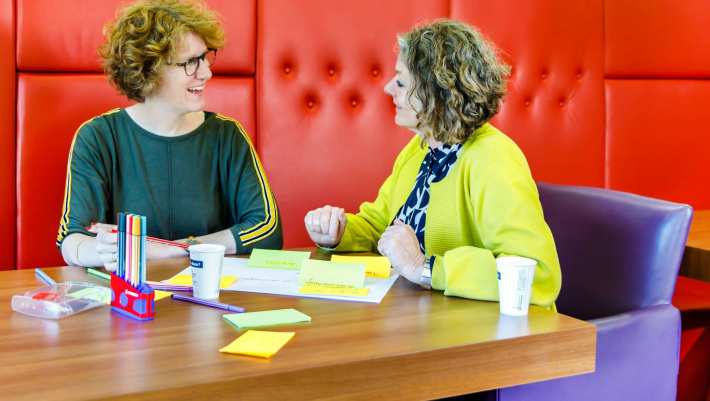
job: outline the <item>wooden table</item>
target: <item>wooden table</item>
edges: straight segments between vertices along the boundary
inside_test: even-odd
[[[685,252],[681,268],[681,274],[690,277],[710,282],[710,210],[704,210],[702,211],[695,211],[688,238]]]
[[[224,322],[220,310],[166,299],[156,302],[156,320],[143,323],[124,318],[105,307],[57,321],[36,319],[10,311],[11,296],[39,286],[31,270],[0,272],[0,400],[116,400],[315,399],[324,398],[412,400],[443,397],[585,373],[595,369],[596,326],[533,306],[527,318],[511,318],[499,315],[498,304],[446,297],[440,293],[421,290],[400,278],[381,304],[352,303],[223,291],[221,300],[253,311],[293,307],[313,317],[311,323],[273,328],[282,331],[296,331],[295,337],[271,360],[223,354],[217,350],[242,334]],[[187,259],[151,263],[149,279],[166,279],[187,265]],[[78,267],[44,269],[56,281],[81,280],[102,283]]]

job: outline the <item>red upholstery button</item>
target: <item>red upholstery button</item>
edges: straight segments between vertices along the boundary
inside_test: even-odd
[[[283,68],[284,73],[286,74],[290,74],[292,71],[292,69],[290,65],[285,65]]]
[[[531,105],[531,99],[526,99],[524,102],[525,106],[528,107]]]
[[[576,75],[576,77],[579,81],[581,79],[583,75],[582,71],[578,71]]]
[[[350,103],[351,107],[353,107],[354,108],[358,106],[358,100],[356,99],[351,99]]]
[[[334,67],[330,67],[328,70],[328,75],[333,76],[335,75],[335,71],[336,72]]]
[[[376,68],[372,68],[371,73],[372,76],[375,77],[379,76],[380,71],[379,70],[379,69],[375,67]]]
[[[541,79],[545,80],[548,76],[547,72],[542,72],[541,75]]]
[[[565,106],[566,102],[565,103],[565,99],[560,99],[559,104],[560,108],[561,107]]]
[[[315,105],[315,101],[311,100],[308,100],[307,103],[307,107],[310,109],[314,107]]]

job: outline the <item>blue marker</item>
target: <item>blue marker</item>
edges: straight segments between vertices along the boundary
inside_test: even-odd
[[[140,247],[141,252],[140,267],[141,274],[140,277],[140,283],[143,284],[146,280],[147,271],[146,260],[146,255],[147,249],[146,245],[147,227],[146,217],[144,215],[141,219],[141,224]]]
[[[117,275],[123,279],[125,276],[125,214],[119,211],[117,218],[118,233],[117,238],[118,245],[117,270]]]
[[[35,268],[35,277],[44,283],[49,286],[55,286],[56,282],[44,272],[39,268]]]

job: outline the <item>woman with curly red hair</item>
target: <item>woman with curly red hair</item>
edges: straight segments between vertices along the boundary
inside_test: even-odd
[[[386,179],[374,201],[362,203],[358,214],[346,214],[342,208],[327,206],[310,211],[305,217],[305,226],[312,240],[318,245],[344,251],[378,251],[389,259],[394,269],[411,282],[455,296],[492,301],[498,300],[498,294],[495,257],[502,255],[519,255],[538,261],[532,288],[531,302],[551,309],[560,290],[561,272],[553,238],[544,218],[537,191],[524,155],[513,141],[488,122],[499,110],[505,91],[509,68],[498,59],[494,48],[475,28],[453,20],[440,20],[414,29],[399,38],[399,56],[396,63],[396,75],[383,88],[392,98],[396,108],[395,123],[412,131],[415,135],[397,157],[391,175]]]
[[[261,163],[243,127],[236,120],[205,110],[205,94],[218,51],[224,44],[224,34],[216,14],[199,3],[176,0],[147,0],[128,5],[105,29],[106,41],[100,50],[105,72],[112,86],[136,103],[126,108],[113,110],[91,119],[80,126],[73,140],[69,157],[64,202],[57,241],[66,262],[73,265],[90,266],[105,265],[110,271],[116,267],[116,235],[100,228],[96,236],[86,228],[95,222],[113,224],[119,211],[147,216],[148,235],[167,239],[224,244],[228,253],[243,253],[255,248],[281,248],[282,240],[278,211]],[[149,243],[147,258],[177,257],[186,254],[181,248]]]

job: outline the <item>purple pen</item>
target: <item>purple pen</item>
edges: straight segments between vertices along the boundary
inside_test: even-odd
[[[176,300],[185,301],[212,307],[226,310],[239,313],[245,312],[245,309],[238,306],[231,305],[222,303],[215,301],[206,300],[192,297],[173,293],[172,298]]]
[[[149,286],[155,290],[170,291],[180,291],[191,292],[193,288],[192,286],[178,285],[162,283],[148,283]]]

